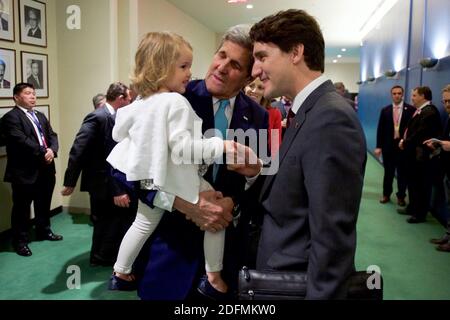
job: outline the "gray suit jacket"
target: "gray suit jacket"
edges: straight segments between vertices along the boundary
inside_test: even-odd
[[[307,271],[308,282],[306,297],[310,299],[322,299],[345,298],[348,285],[348,278],[355,269],[354,258],[356,247],[356,224],[362,190],[366,159],[366,147],[365,138],[359,121],[355,112],[342,97],[337,94],[331,81],[327,81],[310,94],[304,102],[286,133],[280,149],[280,166],[277,174],[266,178],[260,197],[265,214],[262,232],[258,250],[257,269]]]

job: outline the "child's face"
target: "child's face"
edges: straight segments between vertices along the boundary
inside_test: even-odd
[[[191,75],[192,58],[193,60],[192,51],[186,47],[181,50],[179,58],[176,62],[175,67],[172,74],[167,81],[167,89],[172,92],[177,92],[181,94],[185,92],[187,84],[190,80],[192,73]]]

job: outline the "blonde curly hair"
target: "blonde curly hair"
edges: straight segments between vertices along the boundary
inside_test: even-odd
[[[132,85],[138,94],[143,98],[150,96],[159,91],[175,68],[175,64],[180,55],[181,50],[187,48],[192,52],[192,47],[187,41],[177,34],[170,32],[149,32],[144,37],[140,43],[135,56],[135,65],[134,74],[131,78]]]

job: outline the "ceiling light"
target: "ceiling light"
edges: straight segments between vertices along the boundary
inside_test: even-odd
[[[341,50],[342,52],[346,52],[348,50],[346,48],[342,48]]]
[[[245,7],[248,9],[253,9],[254,6],[251,4],[249,4]]]
[[[343,56],[339,54],[339,55],[336,56],[339,58],[341,58]]]
[[[335,59],[331,62],[336,63],[339,61]]]
[[[249,0],[227,0],[227,2],[231,4],[238,3],[245,3]]]
[[[438,59],[433,58],[429,57],[423,59],[422,60],[421,58],[420,63],[423,68],[431,68],[435,66],[438,62]]]

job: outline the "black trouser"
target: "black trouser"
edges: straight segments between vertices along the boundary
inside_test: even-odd
[[[392,150],[386,151],[383,150],[384,179],[383,180],[383,195],[388,197],[392,194],[393,188],[393,182],[395,174],[397,170],[397,185],[398,191],[395,195],[400,199],[404,199],[406,195],[407,181],[407,175],[405,165],[405,161],[403,152],[396,146]]]
[[[113,196],[110,196],[102,194],[90,193],[91,219],[93,223],[93,232],[90,258],[93,259],[102,260],[106,262],[115,262],[121,242],[125,234],[135,219],[137,208],[137,202],[134,198],[130,204],[130,208],[123,208],[115,206],[113,200]]]
[[[430,208],[432,188],[433,181],[437,162],[434,160],[422,161],[411,160],[412,163],[408,163],[408,178],[409,204],[407,209],[407,213],[419,219],[425,219],[426,216]]]
[[[52,196],[55,184],[55,174],[54,174],[44,170],[39,173],[36,183],[30,184],[18,184],[12,183],[12,196],[13,204],[11,217],[12,237],[13,246],[24,245],[29,242],[28,235],[30,212],[30,208],[32,201],[34,204],[34,208],[36,233],[44,233],[50,230],[50,209]]]

